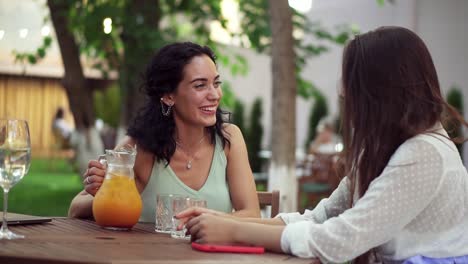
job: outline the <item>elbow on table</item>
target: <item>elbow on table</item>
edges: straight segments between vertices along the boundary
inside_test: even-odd
[[[68,217],[71,218],[91,218],[93,217],[92,208],[93,199],[94,197],[90,195],[82,193],[80,193],[73,199],[70,205],[68,212]]]
[[[79,214],[74,210],[73,209],[71,206],[68,211],[68,217],[71,218],[79,218]]]
[[[71,218],[83,218],[81,213],[80,212],[79,208],[77,208],[76,204],[72,204],[74,203],[72,202],[69,208],[68,213],[68,217]]]
[[[68,217],[71,218],[88,219],[93,218],[92,210],[82,210],[84,209],[72,204],[69,209],[68,213]]]

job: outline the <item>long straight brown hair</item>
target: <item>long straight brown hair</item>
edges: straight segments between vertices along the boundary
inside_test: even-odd
[[[343,96],[343,119],[342,123],[345,148],[344,152],[345,172],[351,183],[351,202],[355,191],[361,197],[365,194],[370,183],[381,174],[391,156],[404,141],[431,128],[439,121],[444,121],[443,113],[447,113],[453,116],[467,127],[467,122],[451,107],[444,100],[441,94],[438,78],[430,53],[422,40],[414,33],[407,29],[399,27],[382,27],[375,30],[355,37],[346,47],[343,54],[342,74]],[[356,259],[355,263],[368,263],[369,251]]]

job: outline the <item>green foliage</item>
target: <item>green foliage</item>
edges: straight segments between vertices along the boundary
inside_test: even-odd
[[[138,45],[129,52],[136,53],[146,50],[154,50],[167,43],[176,41],[187,40],[210,46],[216,53],[220,62],[224,67],[228,67],[233,75],[245,75],[248,70],[248,63],[244,57],[219,44],[215,43],[209,38],[210,32],[207,21],[219,21],[226,30],[226,20],[221,13],[220,1],[191,1],[187,0],[179,1],[159,1],[159,8],[154,10],[156,18],[153,25],[141,22],[134,14],[127,11],[132,2],[123,0],[115,1],[90,0],[85,2],[77,1],[74,8],[70,11],[71,27],[78,39],[82,50],[88,57],[95,58],[97,62],[94,67],[103,71],[117,68],[122,62],[122,57],[127,51],[124,41],[129,38],[137,40]],[[331,33],[318,23],[312,23],[303,15],[293,10],[293,23],[295,30],[315,36],[317,43],[308,43],[301,37],[295,37],[296,63],[296,76],[298,80],[298,94],[306,99],[314,95],[317,89],[311,82],[304,80],[301,76],[301,72],[305,65],[308,58],[318,56],[329,49],[324,42],[342,45],[357,31],[347,26],[340,26],[335,29],[336,33]],[[268,2],[263,0],[239,0],[239,8],[243,15],[241,22],[242,33],[230,34],[245,40],[240,44],[253,48],[259,52],[268,53],[271,42],[271,32],[269,24]],[[104,34],[101,25],[105,17],[113,18],[112,31],[109,35]],[[137,59],[142,59],[138,56],[131,56]]]
[[[447,102],[456,109],[457,109],[459,113],[463,115],[463,95],[461,91],[458,87],[454,86],[449,90],[449,91],[447,94]]]
[[[390,4],[394,4],[395,2],[395,0],[376,0],[378,5],[381,7],[383,7],[385,4],[385,2],[389,2]]]
[[[462,117],[463,115],[463,95],[461,91],[458,87],[454,86],[448,91],[447,96],[447,103],[449,104],[457,110]],[[462,137],[462,126],[458,120],[452,119],[448,121],[448,122],[445,126],[451,138],[458,138]],[[460,144],[456,144],[458,150],[461,156],[463,155],[463,144],[459,143]]]
[[[324,43],[343,46],[351,37],[359,32],[358,28],[354,25],[350,26],[348,25],[340,25],[335,28],[336,33],[331,33],[317,22],[313,23],[305,20],[301,29],[304,29],[304,34],[312,35],[315,39],[317,43],[303,43],[303,41],[296,39],[296,58],[295,62],[297,85],[297,94],[306,99],[312,97],[318,100],[321,95],[321,93],[317,86],[310,81],[306,80],[301,76],[302,70],[305,66],[308,59],[319,56],[325,52],[326,52],[330,49]]]
[[[316,135],[316,129],[318,124],[320,120],[328,114],[328,107],[327,102],[325,96],[316,94],[318,95],[315,96],[315,101],[310,113],[309,120],[309,128],[307,138],[305,144],[305,148],[307,152],[310,143],[315,139]]]
[[[126,107],[133,100],[138,88],[136,82],[142,69],[153,52],[165,44],[177,41],[191,41],[210,46],[218,56],[219,63],[228,68],[233,75],[245,75],[248,70],[248,64],[245,58],[228,47],[214,42],[210,38],[210,23],[217,20],[225,30],[227,23],[221,12],[221,0],[158,0],[135,1],[125,0],[68,0],[72,3],[68,12],[69,28],[79,46],[81,53],[86,55],[93,63],[93,67],[101,71],[106,79],[110,70],[118,70],[122,101]],[[320,94],[318,88],[311,82],[300,76],[308,58],[317,56],[329,50],[328,45],[343,45],[358,30],[348,26],[341,26],[330,31],[317,22],[308,21],[306,16],[291,9],[293,13],[293,25],[295,34],[294,41],[296,55],[295,62],[298,94],[304,98],[315,97]],[[229,33],[242,40],[241,45],[266,54],[270,53],[271,33],[267,0],[238,0],[241,15],[241,32]],[[35,54],[28,54],[18,58],[33,63],[45,56],[50,41],[49,37]],[[225,96],[221,104],[233,110],[235,96],[226,84],[223,88]],[[105,18],[112,18],[112,31],[105,34],[103,23]],[[312,39],[303,37],[312,35]]]
[[[240,22],[244,33],[248,38],[251,46],[259,52],[268,52],[269,48],[271,44],[271,32],[269,20],[268,9],[268,1],[262,0],[239,0],[239,9],[244,15]],[[241,44],[245,45],[248,43],[243,43]]]
[[[233,91],[232,92],[231,84],[227,81],[223,81],[222,87],[223,95],[220,102],[221,107],[222,107],[228,110],[233,110],[235,106],[236,101],[236,97]]]
[[[262,98],[256,98],[254,102],[252,107],[249,121],[248,134],[246,139],[250,164],[253,172],[260,172],[262,167],[262,160],[259,156],[259,152],[261,151],[261,147],[264,129],[261,123],[263,113],[262,110]]]
[[[220,1],[192,1],[184,0],[180,1],[162,0],[154,2],[148,1],[144,7],[129,0],[112,1],[108,0],[90,0],[86,1],[76,1],[74,7],[70,11],[69,15],[71,22],[70,26],[80,44],[81,51],[89,57],[97,59],[100,64],[95,66],[104,69],[117,69],[122,62],[129,63],[122,58],[132,59],[133,56],[124,56],[128,52],[137,54],[146,51],[153,51],[168,43],[188,40],[211,46],[216,46],[209,38],[209,21],[214,20],[220,21],[221,25],[225,26],[226,20],[221,13]],[[104,18],[112,18],[112,30],[108,35],[103,32],[103,22]],[[137,61],[141,64],[146,64],[147,61]],[[132,46],[132,50],[128,50],[129,42]],[[133,58],[140,60],[140,55]]]
[[[358,28],[346,25],[340,25],[334,29],[335,33],[323,27],[320,23],[309,21],[306,16],[292,9],[293,15],[293,30],[301,33],[294,37],[295,49],[296,54],[295,63],[298,95],[304,98],[316,97],[320,92],[317,87],[310,82],[302,78],[301,73],[306,63],[308,58],[316,57],[329,50],[327,44],[343,45],[354,35],[358,33]],[[269,21],[268,6],[268,2],[263,0],[239,0],[239,6],[240,10],[244,15],[241,21],[242,35],[247,37],[252,48],[262,53],[270,53],[271,33]],[[313,43],[302,37],[304,35],[313,36],[315,39]]]
[[[14,50],[12,52],[15,57],[15,63],[21,63],[23,66],[27,63],[31,64],[35,64],[45,57],[46,53],[47,50],[51,47],[52,39],[51,37],[47,36],[48,37],[44,37],[42,44],[33,52],[21,52]]]
[[[246,131],[247,132],[245,127],[244,112],[245,107],[243,103],[239,100],[236,100],[235,102],[234,109],[232,115],[232,123],[236,125],[237,125],[244,135],[246,135]]]
[[[244,114],[245,106],[240,100],[236,100],[232,116],[232,123],[238,126],[244,135],[248,152],[249,160],[250,165],[253,172],[260,172],[262,167],[262,161],[259,155],[260,150],[261,152],[261,147],[264,129],[261,123],[263,112],[262,113],[263,104],[261,98],[256,98],[252,106],[248,121],[248,126],[246,126],[246,122],[244,118]]]
[[[121,98],[119,90],[119,87],[115,85],[103,90],[99,90],[94,92],[94,107],[97,117],[102,119],[105,123],[112,127],[117,128],[119,123],[119,117],[121,102]]]

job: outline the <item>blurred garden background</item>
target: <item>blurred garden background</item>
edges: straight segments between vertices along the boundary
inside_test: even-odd
[[[140,73],[150,57],[160,46],[176,41],[191,41],[210,46],[218,56],[219,71],[224,82],[222,107],[232,112],[232,121],[242,129],[249,152],[249,160],[260,190],[280,189],[282,196],[282,212],[313,207],[312,196],[297,194],[320,190],[320,186],[307,189],[305,179],[316,164],[308,155],[308,147],[316,136],[318,123],[324,118],[339,120],[338,92],[340,81],[340,65],[343,46],[353,35],[387,25],[400,25],[415,31],[427,44],[435,62],[444,95],[467,119],[468,99],[468,37],[466,33],[468,5],[467,0],[293,0],[91,0],[32,0],[18,1],[0,0],[0,118],[25,118],[30,124],[33,159],[29,173],[11,191],[9,197],[9,211],[37,215],[64,216],[74,195],[82,189],[82,175],[89,159],[95,159],[106,148],[112,148],[125,133],[126,126],[143,100],[138,90]],[[65,109],[64,119],[74,131],[73,144],[66,144],[51,130],[54,117],[58,108]],[[468,162],[468,147],[460,147],[460,152]],[[466,133],[454,125],[451,129],[454,135]],[[289,73],[284,77],[274,71],[280,68]]]

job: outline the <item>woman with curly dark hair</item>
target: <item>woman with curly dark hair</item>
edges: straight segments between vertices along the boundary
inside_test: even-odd
[[[435,67],[429,52],[422,40],[414,33],[407,29],[399,27],[384,27],[355,37],[344,49],[342,68],[343,126],[345,149],[345,177],[329,198],[321,201],[312,211],[306,210],[303,214],[295,213],[283,214],[273,219],[236,219],[209,214],[207,209],[190,209],[179,214],[179,218],[191,218],[186,225],[194,240],[203,243],[243,243],[263,246],[271,250],[309,258],[320,258],[323,262],[342,263],[355,259],[355,263],[404,263],[454,263],[467,263],[468,255],[468,175],[456,147],[442,126],[446,113],[454,116],[466,128],[468,123],[443,100]]]
[[[143,89],[149,100],[134,119],[128,129],[128,137],[118,145],[132,144],[137,146],[138,150],[134,170],[137,187],[141,193],[143,202],[143,210],[140,221],[155,221],[155,198],[158,193],[179,194],[206,200],[208,208],[221,212],[232,213],[237,216],[260,217],[259,205],[252,173],[249,165],[246,147],[242,134],[238,127],[225,121],[224,112],[218,107],[222,95],[221,82],[215,61],[215,56],[209,48],[188,42],[171,44],[161,48],[148,65],[144,78]],[[92,201],[105,176],[105,170],[98,161],[90,161],[84,180],[85,188],[71,203],[69,215],[73,217],[92,217]]]

